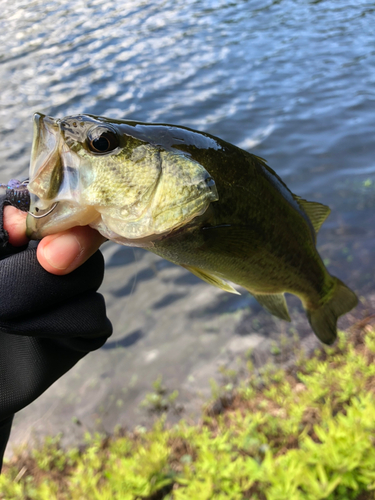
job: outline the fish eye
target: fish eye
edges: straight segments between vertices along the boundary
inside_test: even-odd
[[[103,129],[102,127],[94,130],[88,133],[87,142],[88,147],[91,151],[95,153],[104,154],[112,151],[119,146],[119,142],[118,138],[116,134],[113,130],[109,129]]]

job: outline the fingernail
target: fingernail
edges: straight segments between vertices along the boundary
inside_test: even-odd
[[[43,250],[44,257],[49,264],[56,269],[63,270],[67,269],[76,259],[81,254],[82,248],[78,239],[72,234],[66,234],[56,238],[44,247],[44,252]]]

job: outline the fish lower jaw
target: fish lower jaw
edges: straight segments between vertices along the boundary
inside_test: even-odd
[[[28,213],[26,221],[26,234],[28,238],[35,240],[41,239],[49,235],[64,231],[76,226],[82,226],[94,224],[100,218],[100,214],[96,210],[91,207],[79,207],[72,203],[72,207],[76,207],[78,209],[73,212],[64,212],[65,206],[57,204],[54,210],[44,217],[40,218],[33,217],[32,211]]]

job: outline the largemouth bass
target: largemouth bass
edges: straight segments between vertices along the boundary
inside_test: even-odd
[[[228,281],[246,288],[271,314],[290,322],[284,293],[288,292],[300,297],[313,331],[322,342],[329,344],[335,341],[337,318],[357,305],[357,296],[339,280],[328,273],[316,248],[316,234],[331,210],[320,203],[309,202],[293,194],[277,174],[260,158],[208,134],[177,126],[116,120],[86,115],[72,116],[59,120],[36,113],[34,121],[34,137],[31,160],[29,187],[31,201],[27,224],[28,237],[36,239],[79,225],[90,225],[107,238],[126,245],[140,246],[186,269],[207,282],[229,292],[238,293]]]

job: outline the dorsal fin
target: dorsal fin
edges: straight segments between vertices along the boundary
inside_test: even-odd
[[[313,227],[317,234],[321,226],[324,222],[330,213],[330,208],[327,206],[317,202],[312,202],[305,200],[298,196],[293,194],[294,198],[302,209],[306,214],[310,220]]]
[[[186,269],[199,278],[205,281],[210,284],[230,293],[236,294],[240,295],[240,293],[236,290],[228,283],[220,278],[208,272],[203,270],[196,267],[185,265],[181,265]]]

